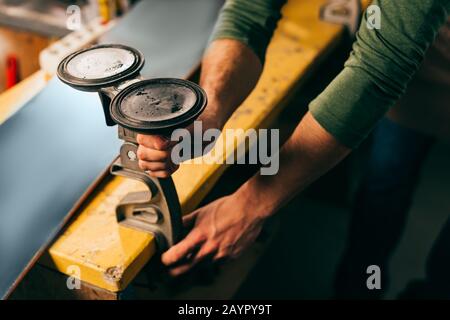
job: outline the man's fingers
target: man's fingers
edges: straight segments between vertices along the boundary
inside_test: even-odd
[[[161,171],[166,171],[170,172],[171,167],[170,164],[169,164],[165,162],[152,162],[139,160],[139,166],[142,170],[146,170],[154,172]]]
[[[186,263],[179,266],[174,267],[169,270],[169,274],[172,276],[178,276],[190,270],[198,264],[206,260],[210,260],[216,255],[217,251],[217,246],[215,245],[211,245],[205,244],[198,252],[193,258],[192,260]]]
[[[198,211],[195,211],[191,213],[183,216],[182,218],[183,226],[186,228],[192,228],[194,223],[195,223],[196,218],[198,213]]]
[[[179,167],[179,165],[155,162],[143,162],[139,161],[139,167],[145,171],[147,172],[147,174],[153,177],[158,178],[167,178],[171,176]]]
[[[149,148],[157,150],[166,150],[172,146],[172,143],[169,138],[163,136],[155,135],[149,135],[137,134],[136,139],[139,145],[142,145],[148,148]]]
[[[228,252],[227,252],[223,250],[219,250],[221,251],[217,252],[213,259],[214,262],[220,264],[224,263],[229,260],[231,259],[231,258]]]
[[[175,170],[166,170],[156,171],[146,170],[147,174],[153,177],[158,178],[165,179],[170,177],[171,175]]]
[[[176,277],[187,272],[188,271],[192,268],[192,265],[190,264],[186,264],[173,268],[169,270],[169,274],[173,277]]]
[[[189,253],[191,253],[198,248],[198,246],[202,244],[207,239],[203,235],[197,232],[190,232],[186,238],[171,248],[162,255],[161,260],[165,265],[170,265],[174,264],[178,262],[182,259],[187,257]]]
[[[162,162],[167,161],[170,157],[170,152],[157,150],[140,145],[137,150],[137,155],[140,160],[147,161],[151,161]]]

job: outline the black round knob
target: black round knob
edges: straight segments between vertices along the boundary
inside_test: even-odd
[[[57,70],[57,74],[61,81],[79,90],[86,91],[97,91],[102,88],[107,87],[125,80],[135,77],[141,70],[145,62],[144,56],[137,49],[122,45],[98,45],[86,49],[80,50],[64,58],[59,65]]]
[[[113,100],[110,107],[110,113],[113,120],[120,125],[130,130],[142,133],[151,134],[168,134],[175,129],[185,127],[194,121],[206,107],[207,99],[205,92],[201,87],[191,81],[171,78],[156,78],[137,82],[127,87],[118,94]]]

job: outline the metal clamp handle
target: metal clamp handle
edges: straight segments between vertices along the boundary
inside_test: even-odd
[[[111,167],[111,174],[129,178],[143,182],[147,186],[147,191],[130,193],[122,199],[116,210],[117,221],[122,225],[149,232],[155,235],[159,251],[164,251],[179,241],[182,233],[182,220],[181,209],[175,187],[171,178],[161,179],[153,178],[139,168],[137,157],[137,144],[129,141],[133,139],[133,133],[119,126],[119,134],[126,142],[122,145],[120,153],[120,159],[116,160]],[[124,137],[127,133],[132,135]]]

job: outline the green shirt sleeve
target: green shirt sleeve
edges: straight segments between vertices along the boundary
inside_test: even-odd
[[[343,70],[332,82],[309,106],[310,111],[316,120],[330,133],[345,145],[352,148],[357,146],[369,133],[378,121],[401,96],[405,91],[410,80],[417,71],[424,57],[426,51],[435,38],[440,27],[445,23],[450,10],[449,0],[376,0],[371,4],[378,5],[381,10],[381,29],[371,29],[367,27],[366,21],[372,17],[366,12],[357,35],[357,39],[353,46],[353,50]]]
[[[252,49],[264,64],[266,50],[275,29],[278,21],[281,17],[281,8],[287,0],[227,0],[220,14],[212,35],[212,40],[227,38],[240,41]]]

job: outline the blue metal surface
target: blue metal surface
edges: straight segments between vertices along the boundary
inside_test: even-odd
[[[22,109],[0,127],[0,295],[3,296],[16,278],[39,249],[52,238],[61,226],[62,221],[75,203],[94,180],[107,166],[117,154],[121,143],[117,138],[117,127],[107,127],[104,123],[104,116],[97,94],[78,92],[65,85],[55,78],[44,90]]]
[[[185,77],[197,64],[208,41],[223,1],[219,0],[147,0],[139,2],[136,6],[112,31],[101,38],[101,43],[119,43],[133,47],[144,53],[146,61],[142,74],[146,77]]]
[[[5,297],[15,281],[42,247],[49,243],[62,226],[62,221],[86,189],[117,155],[120,144],[115,127],[106,127],[100,102],[97,94],[78,92],[54,78],[45,89],[22,109],[0,127],[0,297]],[[147,61],[146,66],[142,73],[146,77],[184,77],[198,62],[211,32],[222,1],[202,0],[147,0],[141,2],[109,33],[101,39],[101,43],[121,43],[135,47],[143,52]]]

